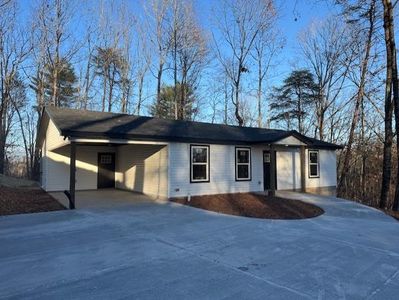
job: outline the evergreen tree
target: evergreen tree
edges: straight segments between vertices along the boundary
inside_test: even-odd
[[[270,108],[273,114],[271,120],[274,121],[279,121],[283,120],[287,121],[287,125],[288,129],[292,129],[291,122],[292,120],[296,120],[297,124],[297,129],[300,133],[304,133],[304,121],[310,107],[314,104],[318,94],[318,88],[314,81],[313,76],[308,70],[297,70],[292,72],[283,82],[283,86],[275,88],[271,98]]]
[[[102,104],[101,102],[102,111],[106,111],[106,102],[108,102],[107,109],[109,112],[112,111],[112,107],[114,99],[115,90],[120,86],[123,80],[122,75],[122,70],[127,67],[127,62],[119,49],[110,47],[103,48],[97,47],[95,55],[93,57],[93,61],[95,68],[95,74],[101,78],[102,78],[102,86],[103,90],[102,95]]]
[[[165,86],[161,88],[159,99],[153,103],[153,104],[150,108],[150,114],[153,116],[166,119],[175,119],[175,105],[178,105],[179,119],[184,120],[192,120],[193,116],[197,111],[197,107],[195,107],[196,99],[192,87],[178,83],[176,89],[172,86]],[[181,99],[184,98],[184,100],[176,103],[175,99]],[[177,94],[175,97],[175,90]]]
[[[56,101],[52,104],[58,107],[71,107],[74,103],[76,99],[77,93],[76,82],[77,84],[77,79],[72,65],[64,59],[62,59],[59,65],[55,66],[58,70],[57,71],[58,77],[56,89]],[[43,93],[44,104],[43,102],[42,105],[49,105],[51,102],[52,96],[54,92],[53,80],[53,76],[54,72],[52,65],[48,64],[42,73],[38,72],[38,76],[34,77],[31,82],[30,86],[36,94]]]

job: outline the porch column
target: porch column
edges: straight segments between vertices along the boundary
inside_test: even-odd
[[[305,151],[305,147],[306,146],[302,145],[300,147],[300,161],[301,179],[301,192],[305,193],[306,191],[306,181],[305,162],[306,158]]]
[[[76,143],[73,141],[71,141],[70,146],[70,178],[69,195],[70,193],[69,202],[69,208],[71,209],[75,209],[75,189],[76,179],[75,181],[76,173]]]
[[[274,196],[275,196],[276,184],[276,152],[273,145],[271,145],[270,148],[270,186],[269,195]]]

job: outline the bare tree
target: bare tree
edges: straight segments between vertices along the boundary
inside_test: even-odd
[[[351,41],[348,37],[350,35],[347,28],[341,19],[334,17],[321,22],[313,22],[308,29],[300,34],[300,46],[308,66],[314,75],[316,84],[318,85],[319,95],[315,104],[316,120],[315,132],[317,133],[317,137],[321,140],[325,139],[325,131],[326,113],[342,94],[347,73],[352,60],[350,51],[347,50]]]
[[[125,2],[122,2],[118,8],[118,20],[119,30],[121,33],[121,52],[122,56],[121,67],[121,81],[120,85],[121,91],[121,112],[127,113],[130,105],[130,100],[132,92],[133,84],[134,85],[132,68],[134,67],[134,63],[132,55],[132,45],[133,33],[132,29],[134,25],[135,21],[133,17],[133,13],[129,9]]]
[[[390,119],[392,113],[390,105],[393,100],[395,116],[395,124],[396,132],[399,133],[399,88],[398,75],[396,51],[396,47],[394,29],[394,6],[390,0],[382,0],[384,11],[384,27],[387,62],[386,66],[387,78],[385,95],[386,111],[386,130],[391,126]],[[397,181],[393,205],[394,210],[399,210],[399,162],[398,160]],[[385,208],[386,204],[385,201],[386,197],[382,194],[380,206]],[[399,159],[399,140],[397,137],[397,159]],[[389,173],[389,170],[385,171]],[[385,167],[388,168],[387,164]],[[393,99],[391,100],[392,95]]]
[[[240,127],[244,125],[244,121],[240,113],[240,104],[241,106],[240,96],[244,74],[249,72],[249,57],[254,45],[255,41],[259,34],[269,26],[270,18],[270,11],[274,10],[274,4],[272,0],[241,0],[235,1],[225,0],[220,10],[220,13],[215,16],[217,18],[216,23],[221,36],[222,40],[216,37],[215,32],[213,34],[217,57],[225,72],[234,87],[234,95],[233,104],[235,108],[235,116]]]
[[[137,83],[137,98],[135,108],[135,114],[140,115],[142,107],[144,100],[144,96],[143,94],[144,90],[145,78],[150,68],[151,60],[151,52],[149,51],[147,41],[145,37],[145,33],[138,27],[138,32],[139,38],[136,45],[136,58],[135,62],[136,68],[135,79]]]
[[[360,52],[360,75],[359,82],[357,85],[357,90],[354,98],[355,102],[348,140],[344,157],[341,174],[338,184],[338,191],[340,192],[345,182],[349,170],[352,148],[355,136],[355,130],[358,123],[361,107],[365,94],[365,86],[368,73],[371,49],[373,42],[373,37],[375,33],[376,11],[375,0],[371,0],[366,14],[365,15],[367,22],[366,31],[357,31],[357,40],[354,40],[355,45],[360,42],[363,46],[362,52]]]
[[[156,100],[159,105],[162,83],[162,79],[168,52],[169,54],[170,40],[170,36],[168,33],[167,15],[171,6],[171,0],[152,0],[144,7],[147,17],[147,23],[146,21],[147,33],[151,36],[149,39],[153,47],[157,59],[151,69],[151,71],[157,81],[156,88]]]
[[[83,50],[82,56],[81,60],[82,62],[80,69],[79,82],[79,108],[86,110],[90,104],[89,101],[93,92],[94,88],[93,84],[95,79],[95,75],[93,63],[93,57],[95,53],[95,47],[98,42],[98,31],[99,29],[93,17],[94,11],[90,9],[87,13],[86,20],[86,30],[84,38],[84,45],[81,50]]]
[[[257,123],[258,127],[263,127],[264,123],[263,124],[264,115],[262,108],[264,104],[265,82],[273,65],[274,58],[279,54],[285,43],[284,39],[281,32],[275,29],[275,22],[274,17],[275,13],[272,9],[270,12],[270,24],[262,30],[255,41],[252,56],[257,66],[257,86],[256,90],[257,104]]]
[[[180,99],[175,99],[175,119],[191,119],[191,116],[186,116],[184,114],[187,110],[187,105],[192,105],[188,100],[188,96],[189,92],[195,91],[202,72],[207,61],[208,50],[207,46],[207,42],[203,32],[196,21],[195,14],[191,4],[185,3],[183,7],[179,10],[180,14],[175,17],[180,25],[176,28],[180,28],[175,37],[177,41],[176,56],[172,58],[177,60],[174,63],[174,67],[178,73],[176,77],[175,88],[178,86],[182,89],[179,93]]]
[[[30,41],[26,35],[26,29],[19,27],[17,20],[17,9],[16,4],[13,0],[8,2],[4,2],[0,9],[0,89],[0,169],[0,174],[4,174],[5,170],[5,158],[6,154],[7,138],[10,131],[10,123],[12,119],[12,115],[11,111],[15,111],[11,101],[11,96],[15,87],[15,81],[17,77],[18,71],[21,65],[28,55],[31,49]]]

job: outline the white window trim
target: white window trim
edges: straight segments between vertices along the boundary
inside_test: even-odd
[[[235,150],[235,173],[236,181],[250,181],[251,179],[251,148],[249,147],[236,147]],[[238,160],[238,151],[248,151],[248,159],[249,157],[248,163],[239,163]],[[240,165],[247,165],[248,167],[248,177],[244,178],[240,177],[242,178],[237,177],[239,176],[238,167]]]
[[[208,145],[190,145],[190,181],[191,183],[204,182],[209,182],[209,164],[210,166],[209,158],[210,152],[210,146]],[[207,162],[194,162],[193,159],[193,151],[196,148],[206,149],[207,153]],[[193,176],[193,166],[195,165],[205,165],[206,167],[206,178],[204,179],[194,179]]]
[[[320,176],[320,172],[319,161],[320,163],[319,151],[317,150],[308,150],[308,166],[309,178],[319,178]],[[310,157],[311,153],[316,153],[317,155],[317,161],[316,163],[312,163]],[[317,167],[317,175],[313,175],[311,174],[311,170],[310,166],[313,166],[311,165],[316,165]]]

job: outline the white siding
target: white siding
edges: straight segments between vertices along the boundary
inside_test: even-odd
[[[323,187],[329,187],[336,186],[337,182],[336,163],[336,155],[335,151],[331,150],[319,150],[319,164],[320,168],[319,173],[319,178],[309,178],[308,155],[308,150],[306,150],[306,187],[312,188]]]
[[[97,173],[98,169],[97,162],[99,152],[115,152],[115,147],[99,146],[77,146],[76,159],[76,190],[84,190],[97,189]],[[69,146],[66,146],[59,149],[51,151],[47,151],[47,156],[45,159],[46,163],[47,175],[45,189],[47,191],[61,191],[69,189],[69,174],[70,170],[69,165],[70,160],[69,155]]]
[[[235,181],[235,145],[210,145],[210,182],[190,183],[190,144],[184,143],[171,143],[169,146],[169,197],[175,197],[186,196],[189,194],[196,195],[257,191],[263,191],[263,165],[262,148],[257,146],[251,147],[252,167],[252,181]]]
[[[305,144],[296,138],[292,136],[289,136],[281,140],[276,142],[275,144],[280,145],[296,145],[294,146],[301,145],[305,145]]]
[[[168,194],[168,153],[167,146],[147,145],[127,145],[118,147],[117,151],[116,168],[117,172],[116,177],[116,187],[118,188],[131,190],[149,195],[156,198],[166,198]]]
[[[51,119],[50,118],[46,133],[46,150],[49,151],[54,150],[52,149],[58,148],[64,145],[68,144],[68,140],[64,140],[64,137],[60,135],[59,131]]]
[[[190,183],[190,144],[182,143],[171,143],[169,147],[169,197],[178,197],[190,195],[198,195],[224,193],[246,192],[255,191],[263,191],[263,150],[268,150],[268,147],[258,146],[251,147],[252,163],[252,181],[235,181],[235,145],[210,145],[210,182],[196,183]],[[277,190],[298,190],[301,188],[300,155],[300,150],[296,148],[288,148],[284,150],[277,151],[276,155],[277,177]],[[327,187],[336,186],[336,155],[334,150],[319,150],[320,154],[320,178],[308,178],[307,151],[306,152],[306,187]]]
[[[277,151],[276,154],[277,181],[277,190],[292,190],[301,188],[301,183],[300,160],[300,153],[299,149],[295,148],[287,148],[287,150],[281,151]]]

